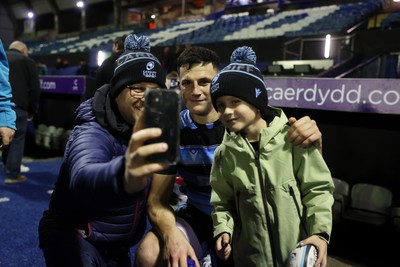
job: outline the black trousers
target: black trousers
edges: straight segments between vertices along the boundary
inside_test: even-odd
[[[82,237],[83,236],[76,231],[77,230],[59,227],[46,227],[42,219],[42,223],[39,226],[39,241],[46,263],[46,267],[95,267],[131,267],[131,262],[130,258],[129,247],[122,247],[102,246],[93,244]]]
[[[198,239],[200,244],[206,242],[212,259],[213,267],[232,267],[234,266],[231,252],[230,256],[227,261],[223,261],[217,257],[214,249],[215,243],[213,236],[213,225],[211,216],[205,214],[196,208],[189,204],[185,209],[180,209],[176,214],[176,216],[181,218],[188,222],[194,231]]]

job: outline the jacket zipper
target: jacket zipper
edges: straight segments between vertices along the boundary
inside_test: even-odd
[[[272,259],[274,267],[277,267],[276,259],[277,257],[276,249],[273,234],[272,225],[271,220],[269,214],[268,201],[266,195],[266,186],[264,183],[265,179],[263,179],[259,154],[260,152],[261,136],[258,144],[259,148],[257,152],[253,149],[252,145],[249,143],[248,139],[244,137],[247,143],[250,147],[250,149],[254,151],[255,160],[258,172],[259,180],[261,188],[261,192],[265,193],[260,195],[262,196],[264,207],[264,211],[266,215],[268,234],[270,240],[272,255]]]

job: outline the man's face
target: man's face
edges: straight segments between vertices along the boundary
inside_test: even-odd
[[[215,112],[214,107],[213,109],[210,93],[210,84],[212,79],[216,75],[217,71],[210,62],[209,64],[205,65],[200,64],[194,65],[189,69],[185,66],[180,67],[179,72],[180,89],[181,89],[183,100],[186,106],[189,110],[192,115],[196,116],[206,116],[212,112]]]
[[[134,125],[134,123],[139,117],[143,111],[144,107],[144,91],[147,89],[152,89],[159,88],[159,84],[148,82],[144,82],[140,83],[136,83],[128,86],[123,89],[115,99],[118,109],[121,115],[126,122],[131,125]]]

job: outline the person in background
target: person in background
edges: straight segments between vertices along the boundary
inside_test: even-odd
[[[304,148],[295,146],[286,139],[289,128],[288,120],[282,110],[267,105],[268,101],[267,89],[261,72],[256,66],[256,55],[250,46],[241,46],[232,53],[230,64],[219,72],[211,82],[211,98],[220,120],[227,129],[222,143],[215,151],[211,174],[211,202],[214,208],[212,214],[217,255],[224,260],[228,259],[232,246],[234,251],[233,256],[235,266],[286,266],[290,253],[297,245],[313,244],[317,249],[318,257],[315,266],[327,267],[327,249],[332,227],[332,210],[334,185],[328,168],[321,154],[315,146]]]
[[[12,99],[16,106],[15,108],[16,116],[16,132],[13,141],[10,145],[3,149],[2,154],[2,160],[5,167],[5,183],[8,184],[22,182],[26,180],[26,176],[21,175],[21,165],[25,147],[25,140],[28,121],[31,121],[37,111],[40,95],[40,90],[39,79],[35,61],[29,57],[27,45],[20,41],[15,41],[10,44],[9,49],[6,53],[9,64],[9,79],[12,90]]]
[[[149,39],[145,36],[128,35],[125,42],[125,50],[116,61],[114,74],[109,84],[105,85],[98,89],[93,97],[80,104],[76,112],[76,124],[67,143],[63,160],[48,209],[44,212],[39,224],[39,245],[42,249],[47,267],[80,266],[104,266],[131,267],[130,248],[140,240],[147,226],[145,205],[151,173],[168,167],[157,163],[148,163],[145,158],[155,153],[165,152],[168,148],[167,143],[160,143],[145,145],[145,141],[161,136],[161,129],[155,128],[141,129],[144,104],[144,93],[146,89],[165,88],[165,73],[156,57],[150,53]]]
[[[4,48],[2,43],[0,39],[0,96],[3,101],[0,105],[0,150],[4,146],[9,145],[15,133],[16,127],[15,123],[16,119],[16,115],[14,109],[12,108],[16,105],[11,101],[12,97],[12,93],[11,87],[9,81],[9,67],[8,62]],[[29,172],[29,167],[21,163],[20,168],[20,173]]]
[[[101,87],[101,86],[105,84],[109,84],[114,72],[115,62],[118,57],[123,53],[124,49],[124,42],[126,38],[126,35],[122,35],[124,36],[116,37],[114,40],[112,48],[112,54],[111,56],[104,60],[100,67],[97,69],[95,77],[95,87],[96,89]]]
[[[4,148],[4,146],[8,146],[12,140],[15,133],[16,127],[16,115],[13,109],[15,105],[12,101],[12,92],[11,87],[9,81],[9,66],[5,51],[3,45],[2,41],[0,39],[0,139],[0,149]]]
[[[178,266],[185,267],[188,257],[196,260],[196,266],[205,266],[212,261],[213,266],[232,266],[231,261],[226,262],[216,258],[214,251],[213,225],[211,217],[212,207],[210,203],[211,192],[210,179],[210,173],[214,152],[223,139],[225,127],[218,119],[218,114],[213,107],[210,95],[210,83],[219,70],[220,62],[219,56],[212,50],[202,47],[193,46],[184,50],[177,60],[180,90],[187,109],[181,112],[181,119],[180,160],[177,165],[171,166],[168,170],[154,174],[148,200],[148,213],[153,229],[147,233],[136,251],[136,266],[163,266],[163,262],[169,266]],[[297,146],[309,146],[314,144],[322,148],[321,134],[315,122],[305,117],[297,121],[293,117],[289,121],[292,125],[289,130],[287,138]],[[175,214],[169,204],[176,176],[182,176],[185,182],[188,200],[186,209],[181,209]]]
[[[8,146],[12,140],[15,133],[16,127],[15,123],[16,119],[16,115],[14,109],[13,111],[14,103],[11,101],[12,97],[12,92],[11,87],[9,81],[9,67],[8,62],[3,45],[2,41],[0,39],[0,103],[0,151],[4,146]]]
[[[179,90],[178,73],[177,71],[170,71],[166,76],[166,85],[168,89],[175,89]],[[181,110],[187,109],[183,101],[181,101]]]
[[[64,59],[62,62],[62,68],[66,68],[70,66],[69,60],[68,59]]]
[[[56,58],[56,63],[55,68],[58,70],[62,69],[64,67],[63,64],[63,59],[59,57]]]
[[[166,76],[166,85],[168,89],[179,89],[178,82],[178,75],[177,71],[170,71]]]
[[[79,67],[76,72],[76,75],[83,75],[88,76],[90,73],[90,67],[85,59],[81,58],[80,60]]]

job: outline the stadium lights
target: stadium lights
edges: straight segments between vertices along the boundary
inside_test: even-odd
[[[84,9],[85,3],[84,5],[84,1],[77,1],[76,4],[77,7],[82,9],[83,7]]]
[[[331,39],[331,35],[329,34],[326,35],[325,46],[324,57],[327,58],[329,58],[330,54]]]
[[[106,53],[101,50],[99,52],[98,50],[97,57],[97,65],[100,66],[107,57]]]

